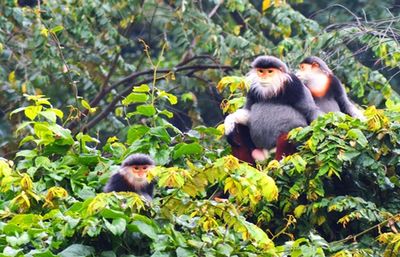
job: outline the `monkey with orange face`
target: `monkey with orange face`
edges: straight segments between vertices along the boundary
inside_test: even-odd
[[[311,92],[315,102],[320,109],[326,113],[331,112],[342,112],[354,117],[363,119],[364,118],[362,114],[348,98],[345,89],[338,78],[333,73],[322,59],[312,56],[304,59],[300,64],[300,69],[296,75],[301,79]]]
[[[155,166],[154,162],[148,155],[142,154],[132,154],[125,159],[121,166],[120,170],[111,177],[104,188],[104,192],[111,192],[113,191],[118,192],[125,191],[134,192],[145,197],[148,200],[152,200],[153,192],[154,188],[154,184],[147,181],[147,176],[148,172],[152,170]]]
[[[267,156],[267,150],[277,146],[275,158],[279,160],[284,156],[293,153],[296,148],[287,141],[287,133],[294,128],[307,126],[313,120],[318,117],[322,113],[313,100],[311,93],[294,74],[290,73],[288,67],[282,61],[275,57],[271,56],[260,56],[255,59],[252,64],[252,68],[247,76],[250,82],[250,89],[247,95],[245,107],[227,116],[224,123],[225,127],[225,133],[228,137],[228,141],[234,142],[237,137],[241,142],[241,146],[235,146],[233,143],[233,154],[239,158],[243,158],[238,153],[246,157],[245,161],[253,159],[263,161]],[[245,138],[244,133],[237,131],[237,127],[244,130],[244,127],[237,124],[247,125],[248,127],[250,138]],[[247,153],[251,150],[251,158]]]

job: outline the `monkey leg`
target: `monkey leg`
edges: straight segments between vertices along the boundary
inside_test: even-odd
[[[246,125],[236,124],[236,127],[232,133],[232,139],[233,143],[229,142],[231,144],[232,154],[234,156],[240,160],[249,163],[249,164],[254,166],[255,162],[252,156],[252,151],[255,147],[250,137],[249,129]]]
[[[276,148],[275,159],[279,161],[280,160],[285,156],[291,155],[292,154],[296,152],[296,146],[288,141],[288,133],[282,133],[278,138],[276,144]]]

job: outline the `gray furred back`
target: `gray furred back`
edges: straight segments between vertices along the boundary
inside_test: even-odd
[[[253,104],[250,111],[249,125],[251,138],[257,148],[271,149],[271,148],[275,147],[277,138],[283,133],[287,133],[294,128],[299,127],[304,127],[308,125],[305,117],[299,112],[291,106],[277,103],[269,103],[263,102],[259,103]]]
[[[333,112],[339,112],[341,111],[339,106],[336,100],[333,98],[321,97],[323,98],[316,98],[314,99],[316,104],[324,113]]]

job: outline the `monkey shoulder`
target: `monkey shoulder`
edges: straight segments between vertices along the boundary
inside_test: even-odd
[[[109,192],[116,191],[114,192],[129,191],[133,191],[133,188],[128,184],[123,176],[119,172],[114,174],[110,177],[110,178],[108,182],[104,188],[104,192]]]
[[[344,86],[338,78],[334,75],[330,75],[330,84],[328,94],[329,92],[331,96],[332,95],[345,94],[346,92]]]
[[[286,99],[290,102],[295,101],[297,101],[297,99],[302,98],[307,95],[308,90],[306,87],[295,74],[290,74],[290,80],[287,81],[283,91],[281,95],[280,95],[282,99]]]

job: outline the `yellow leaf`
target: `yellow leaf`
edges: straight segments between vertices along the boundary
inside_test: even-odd
[[[234,35],[238,36],[240,34],[240,30],[242,26],[240,25],[238,25],[234,27],[233,31]]]
[[[11,207],[12,206],[16,205],[20,210],[20,212],[24,211],[30,208],[30,203],[29,199],[24,191],[19,194],[19,195],[12,199],[10,205],[11,203]]]
[[[221,125],[218,125],[216,129],[220,132],[220,135],[216,137],[218,138],[216,139],[221,139],[223,136],[225,131],[224,124],[219,124]]]
[[[45,199],[45,205],[44,203],[43,207],[54,207],[55,205],[52,201],[56,198],[64,198],[68,196],[68,194],[66,190],[64,188],[60,187],[51,187],[48,191],[46,196]]]
[[[229,155],[224,158],[225,163],[224,161],[224,168],[228,169],[229,170],[234,170],[238,168],[239,168],[240,165],[238,159],[231,155]]]
[[[271,1],[269,0],[263,0],[262,5],[262,12],[265,12],[271,5]]]
[[[15,71],[14,71],[10,72],[10,73],[8,77],[8,81],[12,84],[15,84],[16,80]]]
[[[11,167],[12,163],[8,162],[4,159],[0,159],[0,178],[7,176],[10,176],[12,174],[12,170]]]
[[[265,174],[264,175],[264,176],[261,183],[263,185],[262,190],[262,195],[269,201],[274,201],[278,199],[279,190],[275,183],[275,182],[272,178]]]
[[[273,160],[269,162],[267,168],[267,170],[279,169],[280,168],[280,164],[277,160]]]
[[[49,32],[48,29],[44,28],[42,28],[40,32],[40,36],[41,35],[45,37],[48,37]]]
[[[100,193],[102,194],[99,194],[93,199],[92,200],[88,206],[87,212],[88,210],[89,215],[93,215],[101,211],[107,207],[107,202],[105,197],[106,197],[104,193]]]
[[[114,136],[112,137],[111,137],[107,139],[107,143],[113,143],[118,141],[119,140],[118,137]]]
[[[27,84],[25,83],[23,83],[21,87],[21,91],[22,93],[26,93],[27,91]]]
[[[32,189],[33,183],[31,179],[28,174],[24,174],[20,182],[21,188],[24,190],[28,190]]]
[[[300,205],[296,207],[294,211],[294,214],[296,218],[300,218],[302,214],[306,211],[306,206],[304,205]]]

